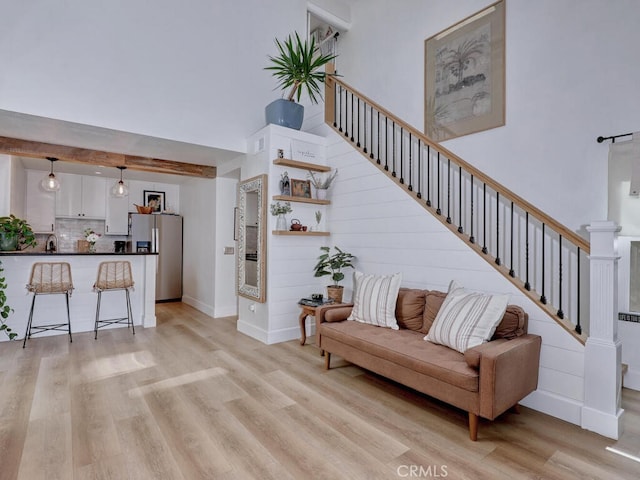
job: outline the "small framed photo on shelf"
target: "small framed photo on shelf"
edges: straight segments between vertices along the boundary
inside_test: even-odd
[[[305,180],[291,179],[291,196],[296,197],[311,198],[311,187],[310,180]]]
[[[151,213],[162,213],[165,209],[165,192],[153,191],[143,190],[144,198],[144,206],[148,206],[152,208]]]

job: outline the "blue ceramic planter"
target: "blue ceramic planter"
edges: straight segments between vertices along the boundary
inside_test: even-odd
[[[265,109],[265,115],[267,124],[274,124],[298,130],[300,130],[303,122],[304,112],[304,107],[296,102],[283,99],[277,99],[268,105]]]

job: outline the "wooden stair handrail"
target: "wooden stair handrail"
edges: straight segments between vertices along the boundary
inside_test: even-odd
[[[590,254],[590,242],[585,239],[504,186],[491,178],[444,147],[430,139],[417,129],[402,120],[345,82],[333,76],[328,75],[325,80],[327,91],[324,98],[333,98],[330,94],[335,88],[335,84],[339,84],[357,96],[367,104],[374,107],[378,111],[394,121],[399,126],[408,131],[425,144],[438,151],[480,180],[502,196],[506,197],[521,209],[531,214],[536,218],[579,248],[586,254]],[[332,123],[334,108],[331,102],[325,115],[326,119],[331,118]]]

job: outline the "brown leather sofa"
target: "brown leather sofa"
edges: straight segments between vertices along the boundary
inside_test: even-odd
[[[353,304],[323,306],[316,311],[316,343],[325,355],[325,367],[329,370],[332,353],[348,361],[464,410],[468,412],[470,439],[476,442],[479,416],[491,420],[515,406],[519,401],[537,388],[541,336],[527,334],[528,316],[520,306],[510,305],[490,342],[468,349],[462,354],[448,347],[428,342],[424,338],[446,296],[445,292],[401,288],[396,305],[397,330],[346,320],[352,310]]]

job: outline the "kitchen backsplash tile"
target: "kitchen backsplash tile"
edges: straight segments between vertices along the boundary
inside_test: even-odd
[[[70,219],[56,218],[55,232],[58,239],[58,252],[73,252],[77,251],[77,240],[85,240],[84,231],[89,228],[101,236],[96,243],[96,251],[105,253],[114,251],[114,241],[121,240],[127,240],[127,236],[109,235],[104,235],[105,229],[105,220]],[[45,242],[48,235],[37,235],[38,246],[38,250],[45,250]]]

